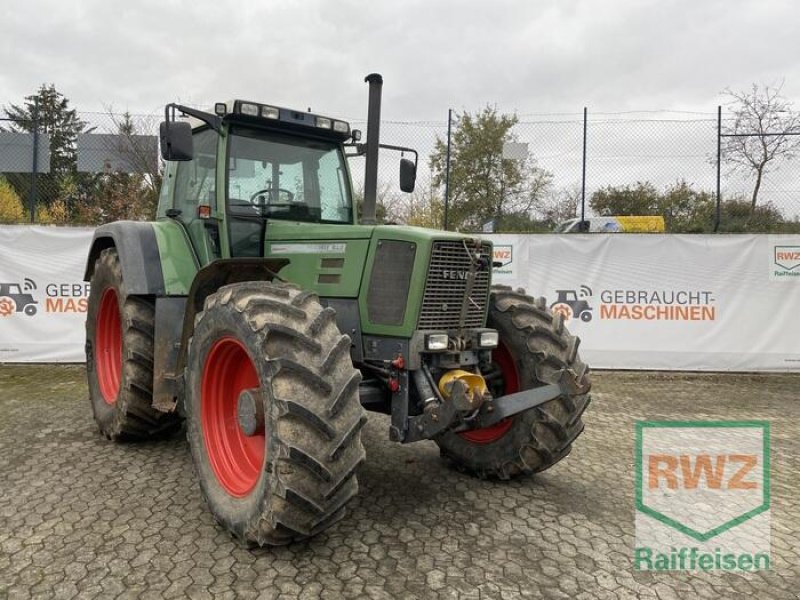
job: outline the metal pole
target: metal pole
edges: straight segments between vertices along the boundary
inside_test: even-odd
[[[34,105],[32,118],[33,132],[33,148],[31,182],[29,197],[30,213],[30,220],[31,224],[35,223],[35,211],[37,187],[38,160],[39,134],[38,96],[34,98]]]
[[[586,184],[587,147],[587,125],[588,111],[587,107],[584,107],[583,114],[583,145],[582,168],[582,178],[581,201],[581,222],[579,231],[583,231],[585,220],[585,206]]]
[[[716,205],[715,218],[713,230],[716,234],[720,226],[721,218],[721,150],[722,128],[722,109],[720,104],[718,107],[718,121],[717,134],[718,132],[716,175]]]
[[[444,230],[447,231],[449,223],[449,205],[450,191],[449,187],[450,175],[451,138],[452,113],[452,109],[448,109],[448,119],[447,140],[446,163],[445,186],[444,220]]]

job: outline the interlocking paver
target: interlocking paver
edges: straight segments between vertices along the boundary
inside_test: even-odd
[[[0,366],[0,598],[365,598],[610,598],[796,598],[800,571],[800,549],[795,539],[800,526],[800,504],[796,492],[800,483],[800,375],[715,375],[596,373],[594,402],[585,416],[587,428],[570,457],[547,472],[528,479],[505,482],[479,481],[446,467],[432,442],[402,447],[386,440],[387,417],[372,415],[363,435],[369,458],[359,473],[361,490],[345,520],[314,539],[288,547],[245,550],[218,527],[202,501],[185,441],[181,437],[140,444],[111,444],[95,433],[81,366]],[[773,570],[747,574],[636,573],[629,560],[633,543],[633,428],[636,420],[685,419],[765,419],[773,422]]]

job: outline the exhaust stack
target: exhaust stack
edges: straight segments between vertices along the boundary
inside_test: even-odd
[[[361,220],[363,224],[372,225],[376,223],[377,184],[378,160],[380,137],[379,131],[380,126],[381,97],[383,80],[380,74],[374,73],[367,76],[365,80],[369,85],[369,95],[367,125],[366,158],[364,188],[364,197]]]

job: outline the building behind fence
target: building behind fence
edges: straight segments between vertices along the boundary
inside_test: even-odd
[[[578,217],[583,201],[586,217],[593,216],[591,199],[599,190],[647,185],[661,194],[681,184],[715,203],[721,198],[723,211],[705,216],[704,231],[800,231],[800,170],[792,160],[775,161],[773,170],[765,175],[757,204],[771,216],[766,222],[755,221],[752,215],[734,224],[736,201],[743,207],[752,194],[753,180],[728,168],[724,152],[720,155],[720,130],[725,130],[729,119],[723,114],[656,111],[649,112],[595,113],[590,110],[585,113],[543,114],[520,113],[510,136],[525,147],[529,158],[553,176],[549,188],[531,217],[545,223],[547,210],[560,203]],[[159,115],[130,115],[99,113],[78,113],[85,129],[70,142],[73,160],[69,169],[52,169],[50,147],[53,136],[26,123],[1,120],[0,129],[0,221],[36,221],[92,224],[117,218],[146,218],[152,214],[160,168],[157,143]],[[441,121],[409,122],[382,122],[383,142],[416,148],[420,154],[416,193],[409,195],[399,193],[397,157],[389,152],[380,155],[380,196],[391,218],[401,222],[411,209],[445,196],[445,189],[433,187],[429,158],[438,140],[447,140],[447,114]],[[363,158],[352,158],[351,166],[356,189],[363,185]],[[23,206],[23,214],[3,212],[10,194]],[[140,195],[147,200],[139,212],[132,210]],[[352,127],[366,129],[366,121],[352,121]],[[93,212],[80,209],[94,205]],[[543,228],[555,225],[549,221]]]

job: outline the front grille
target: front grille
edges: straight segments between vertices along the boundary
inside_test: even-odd
[[[457,329],[461,327],[472,328],[484,326],[484,321],[489,292],[491,261],[491,245],[487,242],[483,242],[476,248],[474,241],[435,241],[433,246],[418,325],[418,329]],[[462,308],[468,289],[469,278],[474,276],[470,297],[467,301],[466,317],[463,324],[460,323]],[[481,268],[473,256],[477,248],[487,262]],[[462,278],[464,274],[468,274],[466,278]]]
[[[416,252],[416,244],[411,242],[390,240],[379,240],[376,252],[367,295],[367,308],[369,321],[374,324],[400,326],[404,321],[408,295]]]

